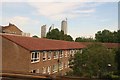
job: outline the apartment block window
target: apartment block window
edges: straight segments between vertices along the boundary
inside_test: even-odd
[[[64,55],[62,50],[61,50],[59,55],[61,59],[63,56]]]
[[[65,69],[66,68],[68,67],[68,63],[66,61],[64,65],[65,65]]]
[[[81,55],[83,51],[82,50],[81,48],[80,51]]]
[[[68,62],[68,68],[69,66],[69,60]]]
[[[31,55],[31,63],[35,63],[40,61],[40,53],[38,52],[32,52]]]
[[[43,67],[42,70],[43,70],[43,74],[47,73],[46,72],[46,67]]]
[[[54,59],[57,59],[58,57],[59,51],[54,51],[53,55]]]
[[[51,59],[52,52],[50,50],[48,53],[48,60],[52,60]]]
[[[59,64],[59,69],[62,70],[63,68],[63,63],[61,61]]]
[[[65,57],[69,56],[68,55],[67,49],[65,52]]]
[[[68,57],[70,57],[70,50],[67,50],[68,54]]]
[[[32,70],[29,72],[34,73],[40,73],[40,70],[38,69],[34,69],[36,70]]]
[[[53,73],[56,73],[57,71],[57,64],[53,65]]]
[[[51,66],[48,66],[47,71],[48,74],[51,74]]]
[[[47,60],[47,55],[46,51],[43,51],[43,61]]]

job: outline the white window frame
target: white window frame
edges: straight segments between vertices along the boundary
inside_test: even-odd
[[[83,52],[83,50],[81,48],[80,51],[81,55]]]
[[[40,73],[40,70],[38,69],[34,69],[36,70],[32,70],[29,72],[33,73]],[[36,72],[34,72],[34,71],[35,71]]]
[[[31,52],[31,63],[36,63],[40,61],[40,52]],[[37,58],[35,58],[35,54],[37,54]],[[36,61],[35,62],[35,60],[36,60]]]
[[[51,74],[51,66],[48,66],[47,69],[47,73],[50,74]]]
[[[42,73],[45,74],[46,74],[46,67],[43,67],[42,69]]]
[[[52,52],[53,51],[49,51],[48,54],[48,60],[51,60]],[[49,59],[49,57],[50,57],[50,58]]]
[[[63,62],[60,62],[59,65],[59,70],[62,70],[64,65],[63,66]]]
[[[64,66],[65,66],[66,69],[68,67],[68,63],[66,61]]]
[[[67,66],[69,69],[69,60]]]
[[[57,71],[57,64],[54,64],[53,67],[53,73],[56,73]]]
[[[65,57],[69,56],[68,55],[67,49],[65,52]]]
[[[59,57],[62,58],[64,57],[64,51],[60,50],[62,51],[59,51]]]
[[[43,58],[46,58],[44,59],[42,60],[45,61],[47,60],[47,51],[43,51],[42,53]],[[44,53],[45,55],[44,57],[43,55]]]
[[[59,51],[54,51],[53,55],[54,59],[58,59],[58,57]],[[54,55],[55,53],[55,57]]]

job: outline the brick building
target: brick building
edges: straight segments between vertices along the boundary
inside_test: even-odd
[[[31,73],[49,74],[59,74],[63,75],[70,70],[69,67],[69,58],[74,55],[77,51],[80,51],[82,54],[82,49],[86,47],[88,44],[92,44],[90,43],[84,43],[72,42],[57,40],[53,40],[40,38],[36,38],[21,36],[15,35],[1,34],[0,37],[2,37],[2,71],[20,72]],[[118,47],[118,43],[101,43],[109,49],[115,48]]]
[[[1,26],[2,28],[2,33],[12,34],[21,35],[22,35],[22,31],[16,26],[13,24],[9,23],[9,25],[7,26]]]
[[[50,74],[54,74],[61,73],[59,74],[64,75],[68,70],[69,72],[69,60],[67,60],[71,57],[69,56],[73,56],[77,51],[81,51],[82,53],[82,49],[86,47],[82,44],[77,42],[71,42],[58,40],[54,40],[38,38],[26,37],[22,36],[10,35],[1,35],[2,37],[2,68],[3,72],[6,71],[22,72],[26,72],[26,73],[30,72],[35,73]]]
[[[9,25],[7,26],[0,26],[0,33],[8,34],[17,35],[26,36],[30,36],[30,33],[23,32],[23,31],[19,29],[16,25],[9,23]]]

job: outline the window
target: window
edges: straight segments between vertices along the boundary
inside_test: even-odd
[[[53,65],[53,73],[57,72],[57,65]]]
[[[41,70],[43,70],[43,74],[47,73],[46,72],[46,67],[42,67],[44,68]]]
[[[75,51],[74,50],[70,50],[70,56],[73,57],[75,53]]]
[[[48,60],[51,60],[51,56],[52,52],[50,50],[48,53]]]
[[[67,68],[68,67],[68,63],[66,61],[65,63],[65,68]]]
[[[35,69],[37,70],[32,70],[29,72],[34,73],[40,73],[39,69]]]
[[[58,57],[59,51],[54,51],[53,57],[55,58],[53,59],[57,59]]]
[[[68,68],[69,66],[69,60],[68,62]]]
[[[65,57],[67,57],[68,56],[67,49],[65,52]]]
[[[48,66],[47,71],[48,74],[51,74],[51,66]]]
[[[61,50],[59,55],[61,59],[63,56],[63,51]]]
[[[31,63],[34,63],[39,62],[40,58],[40,53],[38,52],[32,52],[31,55]]]
[[[44,62],[47,58],[46,59],[47,56],[45,55],[47,55],[45,50],[44,52],[43,50],[43,60]]]
[[[82,48],[80,51],[81,55],[83,51],[82,52]]]
[[[61,61],[59,64],[59,69],[62,70],[63,68],[63,63]]]

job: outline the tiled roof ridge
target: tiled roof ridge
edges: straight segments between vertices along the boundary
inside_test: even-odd
[[[3,37],[15,43],[28,50],[29,50],[29,51],[34,49],[35,50],[48,50],[46,49],[51,50],[55,50],[59,49],[57,50],[62,49],[72,49],[73,47],[73,49],[77,48],[75,49],[80,48],[86,47],[84,45],[78,42],[63,41],[61,40],[54,40],[50,39],[40,38],[29,37],[23,36],[9,35],[2,35]],[[27,43],[29,42],[33,42],[34,43]],[[28,42],[26,41],[27,39],[28,41]],[[43,48],[40,48],[41,47]]]

